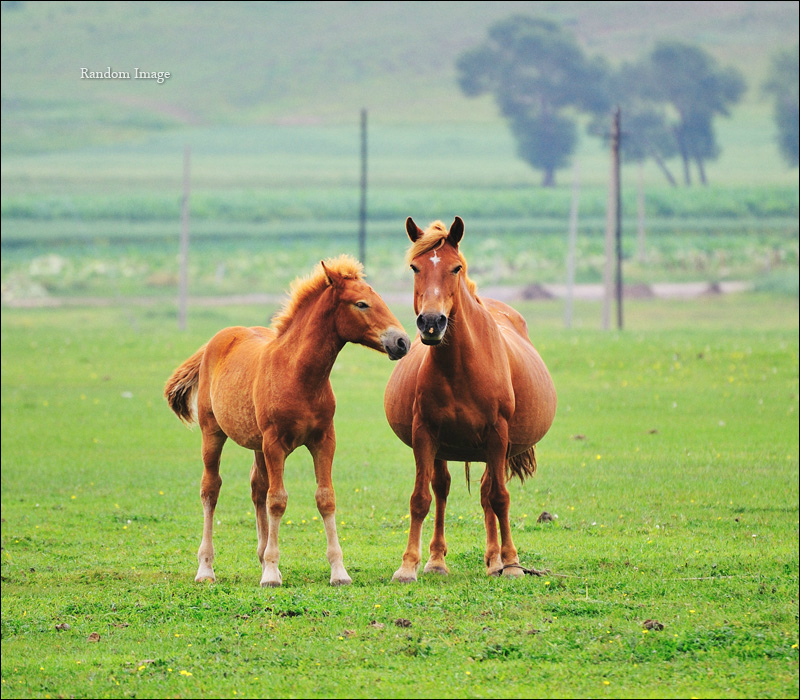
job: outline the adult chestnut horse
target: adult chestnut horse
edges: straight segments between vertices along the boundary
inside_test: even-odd
[[[330,474],[335,448],[334,418],[335,400],[329,377],[336,358],[347,342],[358,343],[385,353],[395,361],[406,354],[411,341],[378,294],[364,281],[361,263],[345,255],[319,264],[311,276],[293,283],[291,296],[269,327],[234,327],[223,329],[178,368],[166,384],[164,393],[171,408],[185,423],[198,422],[202,432],[202,456],[204,467],[200,493],[204,512],[203,537],[198,553],[199,566],[195,581],[215,580],[212,533],[214,513],[221,485],[219,471],[222,448],[228,437],[256,454],[251,471],[252,500],[255,507],[262,586],[280,586],[278,531],[288,501],[283,478],[285,457],[304,444],[313,457],[317,485],[316,502],[324,523],[332,585],[350,584],[336,530],[334,491]]]
[[[457,216],[449,230],[438,220],[423,232],[409,216],[405,225],[412,244],[407,257],[414,275],[414,306],[419,332],[407,356],[395,367],[385,392],[385,409],[389,424],[402,441],[412,447],[416,464],[416,481],[410,501],[411,520],[408,543],[400,568],[394,573],[393,580],[405,582],[416,581],[420,560],[422,522],[430,510],[432,486],[436,502],[434,532],[424,572],[448,573],[445,557],[447,549],[444,533],[445,508],[451,482],[446,460],[486,462],[481,484],[481,502],[485,517],[486,539],[485,563],[488,575],[520,576],[526,570],[521,568],[510,530],[507,479],[514,475],[522,480],[536,471],[534,447],[550,428],[556,411],[556,393],[548,370],[528,337],[526,322],[518,312],[500,301],[477,297],[475,284],[467,276],[467,262],[458,247],[464,232],[464,222]],[[502,546],[498,541],[498,522]]]

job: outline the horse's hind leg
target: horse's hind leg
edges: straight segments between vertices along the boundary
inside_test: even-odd
[[[257,552],[263,573],[264,559],[264,553],[267,543],[269,531],[269,523],[267,509],[267,495],[269,483],[265,459],[263,453],[256,451],[250,477],[251,483],[251,495],[255,509],[258,541]]]
[[[434,471],[431,483],[435,499],[435,516],[434,533],[430,545],[430,557],[424,568],[425,573],[438,573],[447,575],[449,570],[445,562],[445,557],[447,553],[447,547],[445,539],[445,516],[446,504],[449,493],[451,480],[446,461],[436,459],[434,463]]]
[[[200,493],[204,516],[204,520],[202,540],[198,552],[198,570],[195,578],[197,582],[208,580],[215,581],[215,575],[213,569],[214,552],[213,541],[213,520],[222,480],[219,474],[220,456],[227,436],[220,431],[203,433],[202,442],[202,455],[204,466]]]
[[[506,484],[506,460],[507,442],[498,431],[489,446],[487,464],[481,483],[481,501],[484,512],[487,541],[485,560],[488,575],[515,577],[520,576],[524,573],[517,567],[504,568],[513,564],[519,564],[518,554],[512,538],[509,516],[510,497]],[[498,523],[500,531],[500,540],[498,540]]]
[[[314,461],[317,488],[315,496],[318,510],[323,520],[326,535],[327,547],[326,553],[331,569],[330,585],[350,585],[352,581],[343,564],[343,553],[339,542],[336,525],[335,496],[331,475],[333,458],[335,450],[335,437],[332,425],[329,430],[318,443],[308,444]]]

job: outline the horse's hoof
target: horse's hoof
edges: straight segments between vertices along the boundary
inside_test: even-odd
[[[213,571],[209,573],[207,572],[198,572],[194,580],[198,583],[207,582],[211,583],[215,583],[216,580]]]
[[[344,577],[338,578],[331,578],[330,583],[331,586],[337,586],[352,585],[352,579],[348,576]]]
[[[524,576],[524,571],[518,566],[508,566],[502,569],[502,576],[508,578],[518,578]]]
[[[424,569],[424,573],[431,573],[440,575],[444,576],[448,576],[450,572],[448,568],[445,564],[433,564],[427,563]]]
[[[503,570],[502,568],[498,568],[496,569],[487,569],[487,576],[492,577],[498,577],[498,578],[503,575]]]
[[[407,583],[413,583],[417,581],[417,577],[415,573],[410,573],[399,570],[395,572],[392,578],[392,582]]]
[[[274,588],[280,587],[282,585],[282,581],[280,580],[275,581],[275,580],[264,581],[262,580],[260,585],[263,588],[271,587]]]

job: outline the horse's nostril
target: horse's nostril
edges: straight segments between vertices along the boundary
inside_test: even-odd
[[[407,342],[404,337],[403,339],[402,337],[397,340],[397,344],[400,350],[405,351],[407,350],[408,346]]]

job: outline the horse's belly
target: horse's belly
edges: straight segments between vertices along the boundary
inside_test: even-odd
[[[215,412],[215,416],[220,427],[227,436],[242,447],[253,450],[262,450],[262,434],[255,419],[255,413],[252,407],[248,409],[243,406],[239,407],[229,407],[223,412]]]

